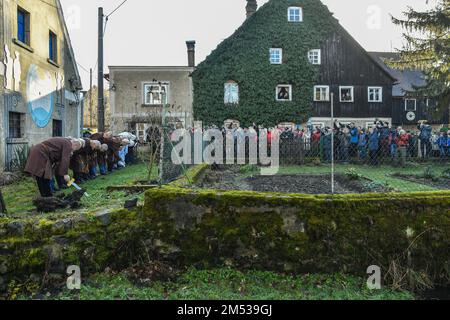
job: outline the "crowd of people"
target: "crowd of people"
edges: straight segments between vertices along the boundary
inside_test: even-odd
[[[230,124],[222,128],[223,136],[232,135],[235,141],[253,139],[259,139],[263,130],[267,138],[270,146],[273,135],[278,135],[280,139],[280,158],[287,157],[297,157],[300,153],[302,157],[319,158],[325,162],[331,162],[333,153],[335,161],[343,163],[357,162],[377,165],[383,162],[396,163],[404,166],[407,160],[420,157],[425,159],[430,158],[450,159],[450,130],[444,129],[436,131],[425,121],[418,123],[417,130],[406,130],[401,127],[392,127],[389,123],[377,120],[368,128],[357,126],[353,123],[343,124],[337,119],[332,127],[315,127],[310,123],[304,128],[281,127],[271,128],[254,125],[244,129],[237,124]],[[303,149],[299,153],[297,149]]]
[[[96,179],[98,175],[105,175],[135,162],[135,154],[134,150],[137,143],[137,137],[131,133],[125,132],[115,136],[110,132],[101,132],[93,134],[88,132],[83,135],[83,138],[61,137],[54,137],[32,147],[26,164],[25,171],[35,177],[40,193],[42,197],[52,197],[56,191],[67,188],[72,179],[69,175],[69,168],[73,173],[74,183],[81,184],[89,180]]]

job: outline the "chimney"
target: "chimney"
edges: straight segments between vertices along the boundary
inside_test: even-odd
[[[257,2],[257,0],[247,0],[246,13],[247,19],[256,12],[258,7]]]
[[[196,41],[186,41],[188,57],[188,66],[191,67],[195,67],[195,49]]]

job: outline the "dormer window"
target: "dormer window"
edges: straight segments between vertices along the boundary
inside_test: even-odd
[[[234,81],[229,81],[224,84],[224,103],[229,105],[232,104],[236,105],[239,104],[239,84]]]
[[[310,63],[314,65],[320,65],[321,63],[321,50],[319,49],[313,49],[315,50],[310,50],[308,53],[308,58]]]
[[[288,21],[291,22],[302,22],[303,20],[303,11],[301,7],[289,7],[288,10]]]
[[[273,64],[282,64],[282,49],[278,48],[271,48],[270,51],[270,63]]]

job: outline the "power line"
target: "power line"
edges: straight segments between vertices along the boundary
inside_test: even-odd
[[[77,62],[76,62],[78,66],[84,70],[85,71],[89,73],[90,73],[90,71],[79,63]]]
[[[127,2],[129,0],[125,0],[117,7],[115,7],[117,8],[113,10],[110,14],[106,16],[106,20],[107,19],[113,14]]]

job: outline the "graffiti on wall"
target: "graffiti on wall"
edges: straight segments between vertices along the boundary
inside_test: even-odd
[[[55,82],[49,72],[40,70],[36,65],[32,64],[29,69],[27,77],[27,99],[29,111],[33,121],[38,127],[43,128],[47,126],[52,117],[55,102],[54,100]]]

